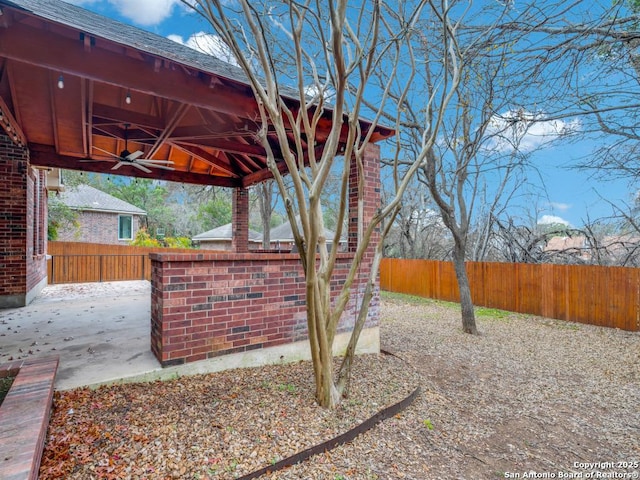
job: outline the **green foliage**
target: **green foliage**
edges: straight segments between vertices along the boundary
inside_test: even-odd
[[[232,218],[232,210],[231,199],[219,195],[207,202],[200,205],[198,209],[197,218],[203,227],[203,232],[231,222]]]
[[[146,228],[142,228],[137,231],[134,239],[129,243],[133,246],[152,247],[160,247],[162,246],[158,240],[154,238],[152,238]]]
[[[574,232],[573,228],[567,225],[560,223],[551,223],[547,224],[538,224],[537,228],[539,232],[545,234],[549,237],[553,237],[560,236],[562,237],[567,236],[571,236],[572,232]]]
[[[408,303],[414,305],[421,305],[425,304],[430,305],[438,305],[450,308],[458,309],[460,304],[440,300],[436,300],[429,298],[395,292],[381,291],[381,298],[387,301]]]
[[[134,239],[129,244],[133,246],[152,247],[184,248],[192,248],[191,241],[188,237],[166,237],[161,241],[151,236],[146,228],[143,227],[137,231]]]
[[[479,307],[475,309],[476,316],[481,317],[490,317],[496,319],[503,319],[509,317],[513,313],[503,310],[492,308]]]
[[[627,0],[626,3],[627,7],[635,14],[639,13],[640,11],[640,0]]]
[[[192,248],[192,243],[190,238],[186,237],[167,237],[163,240],[167,247],[172,248]]]
[[[47,233],[49,241],[54,241],[58,239],[59,231],[62,228],[66,228],[73,227],[77,229],[79,225],[77,218],[78,217],[77,212],[73,210],[55,198],[54,198],[49,201],[48,210],[48,231]]]
[[[285,391],[289,393],[293,394],[297,393],[297,389],[296,385],[289,383],[285,384],[279,384],[277,388],[281,392]]]
[[[423,423],[427,429],[431,431],[435,429],[434,428],[433,424],[430,419],[425,419],[424,418]]]

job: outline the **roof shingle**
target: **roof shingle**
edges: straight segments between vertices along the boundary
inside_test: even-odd
[[[96,211],[142,215],[146,215],[145,211],[131,204],[110,195],[88,185],[80,185],[61,192],[58,198],[60,202],[75,210]]]

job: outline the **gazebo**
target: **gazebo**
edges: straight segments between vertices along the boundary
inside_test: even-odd
[[[0,0],[0,170],[4,180],[0,189],[0,308],[27,305],[46,284],[46,261],[47,175],[61,168],[233,188],[233,248],[229,253],[153,254],[151,348],[164,366],[298,342],[306,338],[303,271],[296,254],[252,253],[248,251],[248,188],[271,177],[264,149],[257,138],[257,105],[243,72],[232,65],[159,36],[101,16],[58,0]],[[379,148],[371,143],[365,159],[364,204],[358,207],[356,193],[349,196],[348,252],[339,254],[339,263],[345,274],[357,244],[359,227],[367,223],[379,206]],[[367,326],[374,345],[377,337],[378,308],[374,301]],[[340,331],[349,331],[357,315],[354,301],[341,322]],[[354,284],[353,299],[363,290],[368,264],[364,263],[362,278]],[[378,127],[373,136],[374,142],[393,135],[393,130]],[[358,173],[354,166],[350,181],[354,193],[358,183]],[[268,140],[277,157],[280,147],[275,137]],[[322,123],[328,131],[332,121],[329,111]],[[296,109],[295,97],[285,100]],[[362,120],[363,132],[372,125]],[[284,161],[277,167],[286,172]]]

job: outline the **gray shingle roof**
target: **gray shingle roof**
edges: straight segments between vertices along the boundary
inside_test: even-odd
[[[191,239],[195,241],[210,240],[231,240],[233,236],[232,223],[228,223],[228,224],[220,226],[206,232],[196,235]],[[262,241],[262,234],[249,229],[249,240],[251,241],[258,242]]]
[[[159,57],[171,60],[177,63],[245,85],[249,85],[248,78],[241,68],[207,54],[203,53],[164,37],[92,12],[78,6],[70,4],[60,0],[0,0],[0,5],[6,5],[22,9],[38,17],[70,27],[99,38],[103,38]],[[298,89],[286,85],[279,85],[279,91],[285,97],[298,102]],[[365,118],[360,119],[369,122]]]
[[[288,221],[270,230],[270,242],[276,242],[278,241],[283,242],[293,242],[294,240],[291,225]],[[331,230],[325,228],[325,235],[328,240],[331,241],[335,235],[335,232]],[[296,215],[296,221],[299,231],[303,232],[302,231],[302,226],[300,217]]]
[[[78,185],[77,187],[69,188],[57,197],[60,202],[75,210],[96,211],[142,215],[146,215],[145,211],[135,206],[99,190],[87,185]]]
[[[102,38],[163,58],[221,77],[243,84],[248,85],[249,81],[243,70],[239,67],[176,42],[160,35],[111,19],[77,6],[58,0],[0,0],[0,4],[3,4],[23,9],[41,18],[55,22],[81,31],[95,37]],[[281,91],[287,96],[297,99],[297,91],[283,87]]]
[[[164,58],[210,73],[245,84],[247,84],[247,78],[243,71],[238,67],[180,44],[164,37],[92,12],[80,7],[58,0],[1,0],[0,3],[22,9],[42,18],[65,25],[97,37],[106,39]]]

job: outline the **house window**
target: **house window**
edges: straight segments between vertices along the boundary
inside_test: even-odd
[[[133,240],[133,220],[132,216],[128,215],[119,215],[118,220],[118,240]]]

